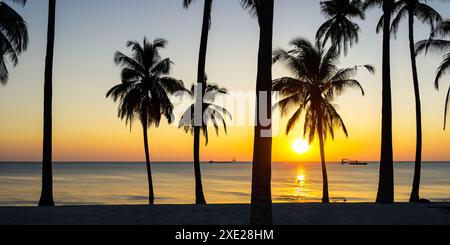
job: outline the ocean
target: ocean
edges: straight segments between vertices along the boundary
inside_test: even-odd
[[[148,192],[145,163],[54,163],[54,197],[57,205],[123,205],[146,204]],[[320,163],[273,163],[272,190],[274,203],[287,203],[320,202],[322,193],[322,179]],[[243,203],[250,203],[251,179],[251,163],[234,163],[232,164],[202,164],[203,184],[207,202],[212,204]],[[328,168],[330,197],[332,202],[373,202],[376,197],[379,163],[371,163],[367,166],[343,166],[338,163],[328,163]],[[41,182],[41,166],[37,163],[0,163],[0,206],[32,206],[37,204],[40,194]],[[153,170],[156,204],[189,204],[194,202],[194,176],[192,163],[153,163]],[[450,202],[450,162],[427,162],[423,164],[421,190],[421,196],[430,200],[438,202]],[[395,200],[401,202],[408,201],[412,182],[414,167],[413,163],[402,162],[395,164]]]

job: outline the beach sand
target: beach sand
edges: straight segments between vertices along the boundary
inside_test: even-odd
[[[55,225],[136,225],[244,225],[249,223],[250,205],[210,205],[206,206],[184,205],[158,205],[153,207],[145,206],[63,206],[52,208],[20,207],[0,207],[0,224]],[[360,204],[273,204],[274,224],[283,225],[393,225],[450,225],[450,203],[424,204],[415,204],[403,203],[388,205],[362,203]]]

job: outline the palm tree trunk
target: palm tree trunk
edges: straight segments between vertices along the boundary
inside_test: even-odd
[[[410,198],[410,202],[419,202],[420,198],[419,193],[421,174],[422,150],[422,137],[421,102],[417,68],[415,51],[414,32],[414,13],[411,11],[409,11],[409,33],[410,51],[412,70],[413,74],[414,90],[415,95],[416,117],[416,152],[415,165],[414,178],[412,190]]]
[[[196,130],[194,133],[194,163],[195,183],[196,205],[205,205],[206,201],[204,196],[202,182],[201,172],[200,159],[199,153],[200,143],[200,130]]]
[[[393,159],[392,132],[392,96],[390,70],[390,33],[391,13],[393,9],[394,0],[384,0],[383,3],[384,18],[383,33],[383,66],[382,97],[382,126],[381,149],[380,171],[379,178],[379,182],[377,198],[378,203],[394,203],[394,182]]]
[[[269,225],[273,223],[272,210],[271,185],[271,168],[272,144],[271,129],[271,122],[268,126],[263,123],[264,117],[263,109],[267,112],[267,119],[271,120],[272,100],[271,102],[272,80],[272,47],[274,0],[266,0],[261,2],[261,13],[259,13],[260,35],[258,62],[258,69],[256,91],[256,103],[257,107],[256,114],[257,124],[255,128],[253,160],[252,177],[251,214],[250,224],[254,225]],[[261,96],[260,92],[269,93],[265,96]]]
[[[152,177],[152,173],[151,168],[149,151],[148,136],[148,128],[146,120],[146,118],[144,118],[145,120],[144,119],[142,123],[143,125],[144,147],[146,159],[147,175],[148,180],[149,198],[149,205],[153,205],[154,203],[154,194]]]
[[[39,206],[54,206],[53,193],[52,155],[52,98],[53,88],[52,83],[54,47],[55,31],[56,0],[49,0],[49,2],[47,44],[45,67],[44,96],[44,117],[43,140],[43,151],[42,174],[42,189]]]
[[[328,203],[330,202],[329,198],[328,183],[328,179],[326,165],[325,156],[323,130],[322,123],[323,123],[321,115],[319,115],[319,123],[318,130],[320,147],[321,159],[322,170],[323,182],[323,191],[322,202],[324,203]]]
[[[201,92],[200,98],[197,98],[197,103],[203,107],[203,99],[206,89],[205,72],[208,41],[209,32],[211,15],[212,4],[212,0],[205,0],[202,28],[199,55],[198,65],[197,80],[198,85],[201,86],[202,94]],[[194,166],[195,178],[196,204],[204,205],[206,202],[204,195],[201,177],[200,156],[200,134],[201,126],[197,126],[205,124],[203,123],[203,114],[202,117],[196,117],[196,124],[194,128]],[[203,113],[203,108],[201,110]]]

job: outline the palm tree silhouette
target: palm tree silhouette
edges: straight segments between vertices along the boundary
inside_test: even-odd
[[[328,179],[327,175],[324,144],[329,133],[334,140],[335,128],[341,128],[348,138],[347,129],[341,117],[336,110],[334,105],[332,104],[336,97],[342,94],[346,88],[351,87],[359,88],[364,96],[364,91],[360,83],[353,78],[360,67],[365,68],[373,73],[374,69],[372,66],[368,65],[342,69],[338,69],[336,65],[340,55],[333,47],[326,50],[320,40],[317,40],[315,46],[307,40],[302,38],[296,38],[289,43],[294,49],[287,51],[280,49],[274,51],[273,63],[280,61],[295,75],[295,78],[287,77],[275,80],[273,84],[273,90],[278,91],[283,98],[277,104],[280,108],[282,115],[287,116],[292,108],[295,108],[295,112],[287,123],[286,135],[290,133],[294,127],[300,120],[303,113],[305,112],[304,135],[308,137],[310,143],[312,143],[317,134],[319,140],[320,146],[323,180],[323,195],[322,200],[325,204],[330,202],[328,188]]]
[[[365,19],[365,14],[363,8],[363,4],[361,0],[329,0],[321,2],[321,11],[328,19],[318,30],[316,36],[317,39],[321,40],[323,46],[329,41],[337,48],[340,53],[342,49],[346,55],[349,48],[359,41],[359,37],[360,27],[349,19],[354,18],[359,18],[363,20]]]
[[[47,43],[45,66],[44,96],[44,114],[43,137],[43,151],[42,174],[42,188],[39,206],[54,206],[53,193],[52,155],[52,118],[53,72],[54,45],[55,37],[55,26],[56,4],[56,0],[49,0],[48,24]]]
[[[23,18],[13,9],[5,2],[1,1],[0,4],[0,85],[6,85],[9,77],[9,73],[6,64],[6,59],[9,59],[14,67],[18,64],[18,56],[27,49],[28,41],[28,32],[27,25]],[[26,4],[27,0],[9,0],[22,6]]]
[[[430,28],[434,28],[439,23],[443,21],[439,13],[430,6],[419,0],[400,0],[396,2],[394,7],[396,15],[393,20],[391,30],[395,34],[398,30],[400,21],[406,16],[408,20],[409,42],[411,64],[415,98],[416,120],[416,147],[415,166],[413,186],[410,198],[410,202],[419,202],[420,200],[419,194],[421,174],[422,154],[422,120],[421,103],[419,82],[416,59],[414,35],[414,18],[416,17],[419,21],[430,25]]]
[[[379,203],[394,203],[394,177],[393,160],[392,129],[392,97],[390,55],[390,27],[391,19],[394,8],[394,0],[366,0],[362,8],[366,10],[370,8],[379,7],[383,8],[383,15],[381,18],[377,27],[377,33],[382,27],[383,31],[382,71],[382,121],[381,144],[381,150],[380,167],[378,191],[376,201]],[[383,23],[389,23],[384,26]]]
[[[107,98],[111,97],[115,102],[119,101],[118,117],[131,126],[136,116],[140,121],[143,128],[143,137],[146,160],[149,194],[149,205],[154,204],[154,195],[148,141],[148,128],[152,126],[159,127],[163,115],[171,124],[173,120],[172,114],[174,107],[169,98],[169,94],[173,94],[185,90],[183,82],[174,78],[167,76],[171,73],[172,63],[169,58],[162,59],[159,53],[159,50],[166,47],[167,41],[163,39],[156,39],[151,43],[145,37],[141,46],[137,41],[129,41],[126,46],[132,50],[132,55],[128,56],[118,51],[114,54],[114,63],[122,68],[121,77],[122,83],[115,86],[107,92]]]
[[[184,113],[179,123],[179,128],[183,128],[187,132],[194,134],[196,126],[196,117],[195,110],[201,110],[203,118],[202,119],[202,125],[201,130],[205,139],[205,145],[208,145],[209,141],[208,126],[208,122],[211,122],[216,132],[217,136],[219,136],[219,124],[223,125],[225,133],[227,133],[226,117],[231,118],[231,114],[226,109],[214,104],[216,97],[221,94],[224,95],[229,92],[224,88],[220,88],[217,84],[208,84],[206,76],[204,84],[206,84],[205,94],[201,96],[204,101],[200,104],[193,103]],[[206,202],[203,191],[200,161],[194,163],[195,182],[196,204],[206,204]],[[199,95],[203,92],[203,89],[197,85],[192,85],[189,95],[194,99],[197,99]],[[200,139],[194,137],[194,154],[200,158]],[[204,201],[200,203],[199,201]]]
[[[256,86],[256,122],[254,140],[252,179],[251,216],[250,223],[254,225],[273,224],[272,210],[271,181],[272,136],[263,134],[271,131],[271,114],[272,100],[271,96],[272,86],[272,58],[273,26],[274,0],[241,0],[241,4],[243,8],[248,10],[252,16],[257,16],[260,28],[260,34],[258,58],[258,66]],[[267,112],[267,118],[263,115]]]
[[[206,58],[208,42],[208,37],[210,28],[211,18],[212,0],[205,0],[204,4],[204,8],[202,26],[201,38],[198,63],[197,80],[198,85],[202,88],[202,94],[205,94],[205,90],[204,90],[207,86],[203,78],[206,76],[205,70],[206,64]],[[200,157],[199,150],[200,132],[203,127],[203,122],[199,122],[200,125],[195,125],[193,129],[194,138],[194,142],[198,142],[194,146],[194,153],[193,151],[194,159],[194,165],[196,168],[200,168]],[[202,192],[196,192],[196,204],[206,204],[206,201]],[[191,5],[194,0],[183,0],[184,7],[187,8]],[[201,185],[200,187],[195,189],[198,190],[202,189]]]
[[[450,50],[450,40],[442,39],[446,37],[450,37],[450,20],[446,20],[438,25],[432,33],[430,39],[421,41],[416,44],[416,53],[419,54],[425,51],[426,52],[430,50],[440,52]],[[437,74],[435,80],[435,87],[438,91],[440,87],[439,85],[440,81],[445,74],[450,70],[450,52],[445,54],[442,62],[437,70]],[[444,117],[444,130],[446,129],[448,108],[450,103],[450,86],[447,94],[445,106]],[[437,35],[440,38],[435,39]]]

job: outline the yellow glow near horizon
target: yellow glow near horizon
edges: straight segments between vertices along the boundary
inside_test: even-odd
[[[120,82],[120,67],[114,65],[112,57],[116,50],[131,54],[125,43],[129,40],[142,41],[143,36],[167,38],[170,44],[162,53],[163,58],[170,58],[175,64],[170,76],[182,80],[188,88],[197,80],[197,56],[201,26],[194,16],[201,17],[201,9],[188,11],[162,0],[152,0],[131,4],[127,1],[115,1],[107,6],[97,1],[60,1],[61,12],[70,11],[70,17],[61,22],[55,54],[53,113],[53,157],[54,161],[119,162],[145,162],[145,156],[141,124],[136,120],[131,131],[117,116],[118,103],[104,97],[107,91]],[[227,134],[221,129],[220,137],[216,137],[211,129],[210,142],[206,148],[202,137],[201,161],[229,161],[234,158],[241,162],[253,161],[255,108],[254,99],[247,100],[246,94],[255,95],[257,73],[259,28],[255,20],[250,20],[247,13],[232,1],[217,1],[216,8],[228,11],[217,11],[208,48],[208,76],[210,81],[228,89],[229,96],[218,96],[217,104],[224,107],[233,114],[228,126]],[[8,86],[0,86],[0,162],[42,161],[42,144],[43,78],[46,25],[47,12],[39,1],[28,1],[26,7],[20,11],[29,24],[30,48],[20,56],[20,65],[11,70]],[[361,29],[369,30],[361,34],[360,41],[348,54],[339,60],[339,68],[353,67],[358,64],[373,64],[377,71],[374,75],[361,70],[354,78],[360,81],[366,93],[364,98],[357,89],[350,89],[333,101],[349,132],[348,138],[337,128],[334,140],[329,136],[325,143],[325,155],[327,162],[338,162],[343,158],[379,161],[381,153],[382,71],[381,36],[370,30],[377,24],[377,14],[373,10],[367,20],[361,23]],[[414,98],[414,91],[410,69],[409,48],[401,39],[392,44],[395,51],[392,72],[392,121],[394,160],[399,161],[414,161],[416,136]],[[437,55],[418,56],[422,87],[423,161],[450,161],[450,130],[442,131],[446,90],[436,92],[430,81],[434,81],[436,69],[443,60]],[[277,1],[274,46],[289,49],[289,42],[300,33],[311,41],[323,19],[317,1]],[[152,162],[193,161],[193,136],[178,128],[178,120],[172,125],[163,122],[159,128],[149,128],[149,148]],[[293,150],[292,143],[303,136],[304,116],[300,119],[290,135],[285,135],[287,122],[291,115],[285,117],[275,108],[272,118],[279,120],[278,128],[274,122],[272,157],[273,162],[317,162],[321,160],[319,142],[316,136],[307,152],[300,154]],[[295,75],[282,63],[273,65],[273,79]],[[178,119],[192,101],[187,99],[175,104]],[[418,39],[428,39],[430,31],[419,27],[416,34]],[[447,5],[436,0],[432,5],[450,15]],[[133,18],[117,19],[118,9],[133,14]],[[175,17],[162,26],[158,21],[168,13]],[[450,75],[442,79],[442,86],[450,85]],[[237,99],[224,102],[221,97]],[[311,21],[304,23],[305,15]],[[109,8],[96,12],[101,7]],[[407,37],[407,32],[398,34]]]
[[[298,154],[303,154],[309,151],[310,147],[308,141],[301,139],[296,139],[292,144],[292,149]]]

